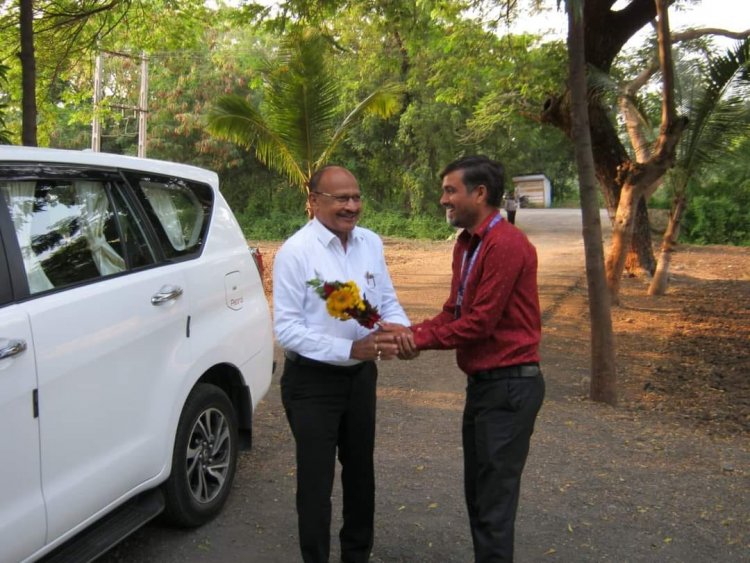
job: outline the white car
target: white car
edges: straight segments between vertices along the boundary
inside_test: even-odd
[[[46,555],[50,561],[88,561],[161,512],[178,525],[199,526],[219,513],[230,491],[239,448],[250,447],[253,411],[269,388],[273,367],[272,326],[262,281],[236,219],[220,193],[216,173],[190,166],[100,153],[0,146],[0,421],[3,461],[0,471],[0,562],[34,561]]]

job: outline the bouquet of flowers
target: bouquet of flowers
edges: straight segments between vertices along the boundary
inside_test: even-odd
[[[309,286],[313,287],[318,295],[325,301],[328,313],[333,317],[343,321],[353,319],[362,326],[370,329],[375,327],[381,318],[377,308],[370,304],[365,297],[361,297],[359,288],[354,281],[341,282],[337,281],[323,281],[317,277],[306,282]]]

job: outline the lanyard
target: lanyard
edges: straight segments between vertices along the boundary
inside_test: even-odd
[[[474,267],[477,258],[483,241],[481,238],[479,243],[474,250],[467,266],[466,262],[468,255],[468,249],[464,251],[462,260],[460,285],[459,285],[454,313],[455,318],[458,319],[461,313],[461,306],[463,301],[465,285],[469,275]],[[488,225],[484,233],[483,238],[502,218],[501,214],[498,212]]]

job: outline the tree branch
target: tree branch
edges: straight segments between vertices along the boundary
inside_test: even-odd
[[[750,37],[750,29],[736,32],[724,29],[716,28],[697,28],[695,29],[688,29],[680,32],[672,33],[672,43],[675,43],[700,38],[709,35],[714,35],[721,36],[733,39],[743,40]]]

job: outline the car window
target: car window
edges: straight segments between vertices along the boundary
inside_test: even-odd
[[[136,215],[121,192],[118,185],[118,188],[111,191],[114,206],[116,210],[118,219],[117,223],[120,228],[122,240],[122,244],[125,252],[125,259],[131,269],[147,266],[155,263],[155,257],[151,247],[148,243],[140,221],[135,220]]]
[[[175,178],[153,177],[131,177],[131,180],[144,208],[149,216],[167,258],[188,257],[198,255],[202,249],[207,230],[213,202],[213,192],[208,186]]]
[[[7,260],[6,260],[2,229],[0,229],[0,306],[11,301],[12,297],[12,293],[11,280],[7,266]],[[2,213],[0,213],[0,222],[2,219]]]
[[[9,212],[21,254],[30,293],[34,294],[66,286],[117,274],[127,269],[126,254],[122,235],[137,236],[133,229],[122,234],[116,219],[116,212],[105,182],[82,179],[25,179],[16,181],[0,180],[0,188]],[[123,202],[120,216],[127,215],[127,210]],[[145,258],[133,253],[141,264]]]

